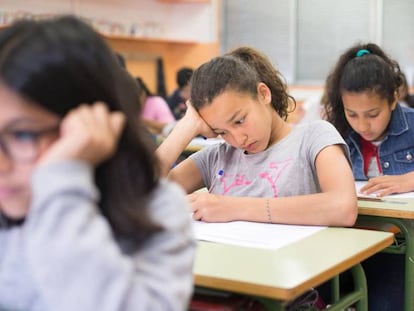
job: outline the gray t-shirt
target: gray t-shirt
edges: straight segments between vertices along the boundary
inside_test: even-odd
[[[194,160],[200,171],[205,184],[211,193],[234,196],[267,197],[281,197],[310,194],[320,192],[320,188],[315,167],[315,160],[320,151],[329,145],[341,144],[349,161],[349,151],[345,142],[332,124],[322,120],[318,120],[310,123],[296,125],[287,136],[264,151],[256,154],[245,154],[243,150],[233,147],[227,143],[223,143],[206,148],[194,154],[190,158]]]

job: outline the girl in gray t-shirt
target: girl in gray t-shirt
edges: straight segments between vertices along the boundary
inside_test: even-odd
[[[242,47],[220,57],[215,58],[199,67],[194,73],[192,79],[191,99],[186,113],[157,151],[165,173],[171,179],[182,185],[189,195],[194,219],[210,222],[219,222],[242,220],[277,223],[317,225],[350,226],[354,224],[357,214],[357,202],[353,177],[346,144],[334,127],[325,121],[318,121],[293,127],[285,121],[294,99],[288,95],[286,86],[280,74],[263,54],[251,48]],[[170,170],[179,155],[193,138],[198,135],[209,137],[221,136],[225,142],[204,149],[183,161]],[[210,191],[193,192],[204,187]]]

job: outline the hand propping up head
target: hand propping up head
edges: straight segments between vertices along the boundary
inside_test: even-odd
[[[214,138],[218,136],[204,120],[193,106],[190,100],[189,99],[186,103],[187,109],[185,114],[183,118],[186,122],[193,123],[194,126],[197,130],[198,135],[201,135],[207,138]]]
[[[49,149],[38,161],[38,165],[42,165],[53,162],[70,159],[83,161],[91,165],[95,166],[107,159],[115,152],[120,135],[124,127],[125,117],[121,112],[110,112],[105,104],[101,102],[97,102],[92,105],[82,105],[71,111],[63,118],[60,128],[60,137],[51,145]]]

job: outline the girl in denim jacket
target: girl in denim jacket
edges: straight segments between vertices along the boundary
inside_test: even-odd
[[[383,196],[394,193],[414,191],[414,109],[400,106],[398,102],[399,95],[398,91],[403,81],[401,72],[398,64],[387,56],[376,44],[359,44],[347,50],[340,58],[336,66],[327,79],[326,89],[329,103],[325,106],[327,119],[337,128],[349,145],[353,167],[354,178],[358,180],[368,180],[367,184],[361,190],[367,194],[374,193],[379,196]]]
[[[369,180],[361,190],[367,194],[374,193],[379,196],[383,196],[393,193],[414,191],[414,109],[403,107],[398,103],[399,96],[398,91],[402,83],[402,74],[398,64],[387,56],[378,45],[370,44],[358,44],[350,48],[342,54],[333,70],[327,78],[326,89],[327,101],[325,105],[326,117],[338,130],[349,145],[354,177],[358,180]],[[369,309],[377,311],[384,310],[403,310],[404,292],[403,284],[404,272],[404,256],[394,254],[380,253],[362,263],[367,277],[369,293]]]

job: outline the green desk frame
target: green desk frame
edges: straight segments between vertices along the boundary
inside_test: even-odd
[[[286,306],[308,289],[330,280],[332,294],[329,310],[333,311],[345,309],[350,306],[356,306],[358,311],[368,311],[367,285],[364,271],[360,263],[367,258],[391,245],[393,241],[393,234],[384,232],[345,228],[327,228],[301,240],[276,250],[243,247],[218,243],[199,241],[197,254],[194,267],[195,283],[196,287],[221,292],[232,292],[254,297],[263,303],[268,310],[285,310]],[[351,271],[353,278],[354,286],[353,290],[340,295],[340,274],[345,271]],[[321,257],[321,250],[329,244],[331,252],[329,257]],[[342,238],[342,243],[337,244],[337,238]]]
[[[358,218],[362,220],[375,221],[375,223],[392,224],[398,227],[402,234],[404,239],[401,241],[396,238],[394,243],[383,251],[384,252],[395,254],[405,254],[405,268],[404,307],[404,311],[410,311],[414,310],[414,239],[414,229],[413,227],[414,223],[412,220],[381,216],[359,215]]]
[[[358,264],[353,267],[350,270],[352,273],[354,284],[354,290],[342,297],[340,295],[340,281],[338,276],[337,276],[331,280],[331,285],[333,301],[329,308],[330,311],[343,311],[348,307],[355,306],[358,311],[368,311],[367,288],[365,274],[361,265],[362,264]],[[269,311],[283,311],[288,303],[289,302],[282,302],[264,298],[256,297]]]
[[[347,307],[356,306],[357,311],[368,311],[367,290],[366,277],[361,264],[358,264],[351,268],[350,269],[353,277],[354,285],[354,290],[342,297],[340,297],[340,281],[338,275],[331,280],[331,286],[333,301],[329,308],[330,311],[344,311]],[[282,301],[273,299],[255,296],[251,296],[262,303],[268,311],[283,311],[290,302]],[[221,291],[200,287],[204,291],[215,293],[214,292],[218,293]]]

